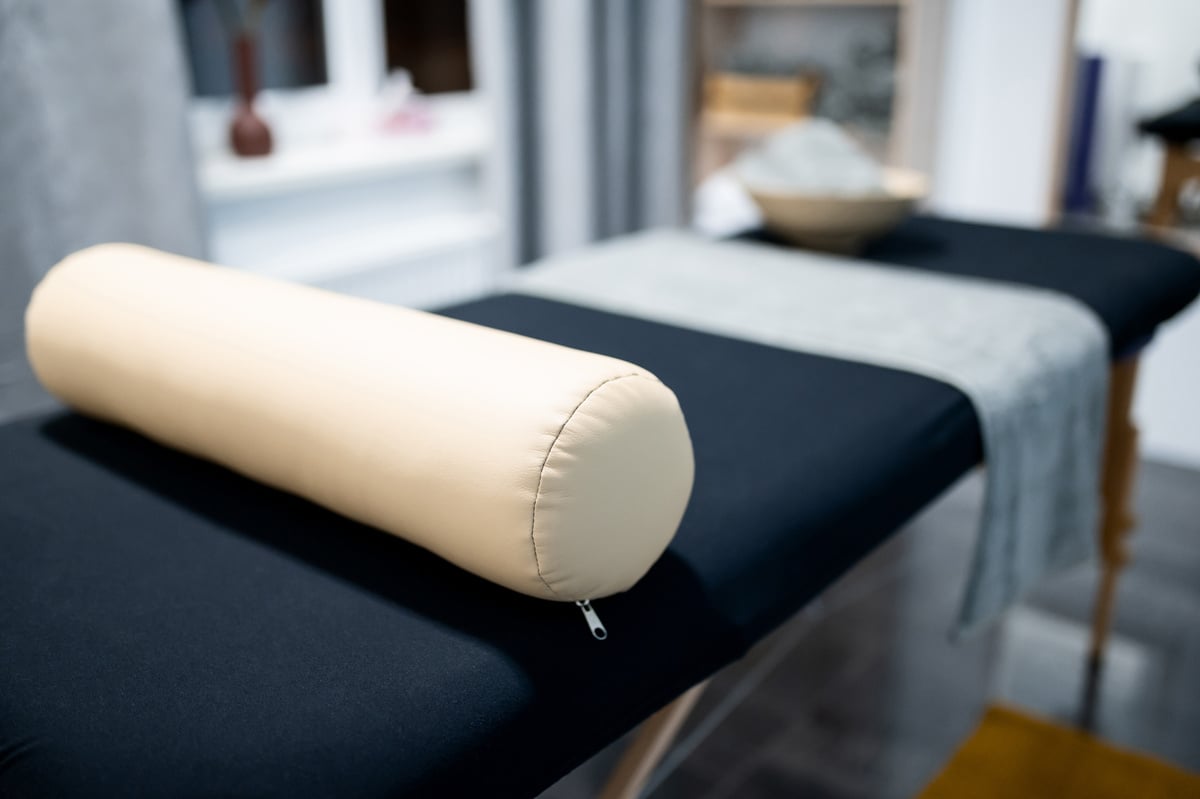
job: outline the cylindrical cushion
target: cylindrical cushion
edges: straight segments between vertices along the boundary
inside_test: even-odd
[[[681,519],[692,485],[694,455],[676,396],[649,372],[629,363],[434,315],[266,279],[131,245],[100,245],[72,255],[52,269],[35,291],[26,319],[29,357],[45,388],[81,412],[130,427],[153,438],[407,539],[489,580],[533,596],[562,601],[601,597],[630,588],[665,550]]]

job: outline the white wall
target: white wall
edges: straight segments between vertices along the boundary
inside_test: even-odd
[[[1048,220],[1048,203],[1055,180],[1055,147],[1060,108],[1059,81],[1065,53],[1068,0],[952,0],[946,31],[946,51],[933,208],[947,215],[1008,223],[1042,225]],[[1137,96],[1149,114],[1200,93],[1195,62],[1200,56],[1200,0],[1081,0],[1079,27],[1081,45],[1139,60]],[[1143,451],[1149,456],[1200,468],[1200,314],[1200,307],[1194,306],[1162,329],[1144,359],[1135,410],[1142,432]],[[1157,185],[1157,161],[1140,168],[1141,179]]]
[[[1077,41],[1083,50],[1129,61],[1135,68],[1131,99],[1135,117],[1157,114],[1200,95],[1200,2],[1193,0],[1082,0]],[[1194,306],[1164,328],[1145,356],[1135,411],[1143,430],[1143,450],[1154,457],[1200,467],[1200,312],[1200,307]],[[1161,166],[1161,144],[1150,137],[1133,137],[1119,171],[1122,179],[1143,202],[1156,192]]]
[[[1135,402],[1135,417],[1142,431],[1142,450],[1150,457],[1200,469],[1200,304],[1195,304],[1176,319],[1164,326],[1144,357]]]
[[[1020,224],[1035,225],[1045,223],[1055,167],[1052,143],[1057,139],[1062,71],[1064,65],[1069,3],[1065,0],[954,0],[949,7],[935,179],[930,204],[935,210],[960,217]]]
[[[1081,50],[1106,57],[1104,82],[1109,78],[1110,66],[1115,59],[1128,64],[1131,72],[1128,99],[1132,119],[1156,115],[1200,95],[1200,1],[1190,0],[1081,0],[1077,40]],[[1157,190],[1162,154],[1161,143],[1155,138],[1132,135],[1122,144],[1125,151],[1106,154],[1111,159],[1120,159],[1122,163],[1109,165],[1141,203],[1148,202]]]
[[[1083,48],[1140,60],[1144,66],[1138,100],[1146,111],[1152,111],[1193,98],[1200,92],[1200,2],[1188,0],[1081,0],[1077,40]]]

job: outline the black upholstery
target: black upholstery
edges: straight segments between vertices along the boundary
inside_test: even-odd
[[[531,796],[698,680],[730,661],[811,599],[980,459],[975,413],[959,391],[925,377],[746,343],[525,297],[500,296],[450,309],[451,316],[626,358],[655,371],[680,397],[695,443],[698,474],[693,498],[675,543],[646,579],[627,594],[595,602],[611,636],[595,642],[575,607],[531,599],[489,584],[397,539],[128,433],[63,411],[0,427],[0,796]],[[1200,292],[1200,268],[1192,258],[1155,245],[916,219],[874,248],[870,257],[944,271],[1006,278],[1067,291],[1092,305],[1113,333],[1115,350],[1133,346]]]
[[[1200,137],[1200,99],[1196,99],[1158,116],[1142,120],[1139,124],[1139,128],[1142,132],[1157,136],[1167,141],[1177,143],[1185,143]]]

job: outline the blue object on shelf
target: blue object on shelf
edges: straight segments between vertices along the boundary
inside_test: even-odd
[[[1081,54],[1078,58],[1076,75],[1071,134],[1064,190],[1063,204],[1065,213],[1083,213],[1093,210],[1096,201],[1092,172],[1092,160],[1099,106],[1100,91],[1103,72],[1103,57]]]

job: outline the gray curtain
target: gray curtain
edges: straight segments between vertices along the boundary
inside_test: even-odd
[[[492,170],[497,198],[506,219],[508,261],[518,265],[595,240],[648,227],[681,225],[686,219],[689,194],[693,87],[692,75],[693,3],[689,0],[473,0],[471,21],[475,72],[490,101],[498,130],[497,158]]]
[[[185,114],[188,93],[173,2],[141,0],[0,0],[0,420],[26,412],[49,402],[36,384],[24,356],[23,315],[31,290],[45,270],[75,249],[105,241],[131,241],[189,255],[201,254],[203,243],[199,206],[188,145]]]

